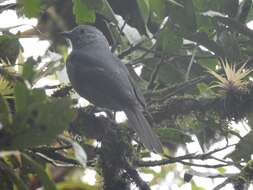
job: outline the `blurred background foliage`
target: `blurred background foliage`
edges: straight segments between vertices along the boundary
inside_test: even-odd
[[[232,152],[219,159],[223,165],[214,166],[204,165],[200,167],[212,168],[226,179],[216,190],[229,183],[233,184],[234,189],[247,189],[253,178],[252,150],[253,142],[252,122],[253,118],[253,90],[252,81],[253,31],[247,25],[253,18],[252,0],[91,0],[22,0],[12,1],[2,0],[0,6],[0,14],[13,9],[21,18],[37,18],[38,24],[27,31],[11,32],[14,27],[0,29],[0,180],[0,190],[22,190],[43,188],[49,190],[131,189],[133,184],[143,190],[162,183],[169,172],[173,172],[179,186],[189,182],[192,190],[203,190],[210,187],[199,187],[197,181],[191,179],[196,173],[187,171],[196,164],[193,160],[202,160],[211,159],[211,145],[221,141],[220,147],[228,147],[231,138],[236,136],[239,140]],[[63,70],[68,51],[65,40],[60,37],[59,33],[73,28],[79,24],[92,24],[101,30],[107,38],[114,54],[126,64],[131,74],[145,95],[150,112],[153,117],[154,127],[164,146],[164,155],[159,156],[165,163],[145,162],[145,158],[151,154],[139,144],[130,144],[136,138],[124,123],[118,124],[114,122],[114,116],[109,112],[105,116],[95,114],[102,111],[93,105],[80,106],[76,96],[70,86],[62,81],[56,73]],[[46,54],[37,58],[24,58],[20,39],[34,37],[51,42]],[[193,136],[203,151],[201,156],[189,154],[186,144],[193,141]],[[96,182],[91,185],[80,178],[89,167],[96,171]],[[233,129],[232,122],[246,122],[249,129],[245,136],[240,136],[240,129]],[[46,84],[42,87],[36,87],[37,82],[44,78],[53,78],[60,81],[59,85]],[[232,176],[226,175],[226,169],[228,165],[236,167],[240,172]],[[149,181],[149,185],[140,178],[139,173],[152,174],[153,178]],[[176,157],[179,148],[185,150],[186,158]],[[147,166],[163,165],[159,173]],[[175,163],[182,163],[184,171],[178,171]],[[141,68],[140,76],[133,71]]]

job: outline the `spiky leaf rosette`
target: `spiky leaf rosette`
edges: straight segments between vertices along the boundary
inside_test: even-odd
[[[208,72],[218,80],[214,82],[217,84],[211,86],[211,88],[219,88],[224,92],[227,94],[243,94],[247,91],[247,87],[249,83],[249,81],[244,79],[253,71],[253,69],[249,69],[245,67],[246,65],[246,63],[242,65],[239,69],[236,69],[236,65],[234,64],[230,64],[226,61],[222,61],[221,64],[224,70],[225,74],[225,75],[218,74],[218,73],[210,69],[208,69]]]
[[[220,89],[221,94],[224,95],[224,108],[226,117],[230,120],[230,119],[238,121],[238,120],[242,119],[245,115],[245,109],[243,105],[245,101],[245,97],[247,97],[250,92],[250,80],[246,79],[253,70],[253,69],[249,68],[246,68],[246,63],[237,69],[236,70],[236,65],[232,64],[230,64],[226,61],[222,61],[224,62],[221,62],[222,67],[224,70],[224,74],[220,74],[208,68],[208,72],[216,79],[215,84],[210,87],[212,88],[216,88]]]

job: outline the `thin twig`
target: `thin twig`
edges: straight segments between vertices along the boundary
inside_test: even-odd
[[[138,47],[142,45],[146,40],[147,39],[143,40],[134,45],[129,47],[129,48],[122,52],[118,55],[118,58],[122,59],[137,49],[138,49]],[[150,38],[149,40],[151,40]]]
[[[200,155],[201,160],[202,159],[206,159],[206,157],[211,157],[209,156],[220,151],[224,150],[228,148],[237,145],[235,144],[230,144],[232,145],[227,145],[224,147],[215,149],[207,153]]]
[[[187,154],[182,156],[174,157],[167,157],[167,159],[152,161],[145,161],[139,160],[134,163],[139,167],[146,167],[159,166],[174,163],[179,162],[183,164],[188,165],[202,167],[214,168],[228,166],[228,165],[232,165],[236,164],[232,162],[231,163],[212,165],[203,165],[186,162],[184,160],[194,159],[197,160],[204,160],[213,158],[211,156],[211,155],[218,152],[223,150],[227,148],[236,145],[234,144],[230,145],[228,145],[228,146],[217,149],[214,150],[207,153],[196,155],[195,153],[193,154]]]
[[[230,178],[227,178],[225,181],[215,187],[213,190],[219,190],[225,186],[232,181],[231,180]]]
[[[234,165],[236,167],[240,169],[243,167],[241,164],[242,163],[245,161],[234,162],[230,161],[226,161],[222,159],[219,159],[213,156],[211,156],[211,160],[212,159],[225,163],[226,163],[230,165]]]
[[[61,87],[60,83],[59,85],[46,85],[42,87],[36,89],[41,89],[45,90],[50,89],[55,89]]]
[[[229,173],[221,174],[217,174],[206,172],[199,172],[192,169],[189,170],[185,173],[187,174],[191,174],[189,175],[195,176],[209,178],[213,179],[216,178],[224,178],[231,177],[237,175],[236,173]]]
[[[156,36],[160,33],[161,29],[159,30],[150,38],[146,39],[146,38],[142,40],[133,46],[131,46],[127,49],[119,54],[118,57],[121,59],[128,55],[137,49],[139,49],[144,42],[145,44],[145,42],[153,40]]]
[[[154,97],[156,96],[160,96],[164,94],[165,95],[159,98],[152,98],[152,100],[160,102],[164,101],[168,99],[173,96],[174,96],[179,93],[183,93],[186,90],[199,83],[208,79],[208,77],[206,76],[201,76],[196,78],[195,78],[183,83],[181,83],[173,87],[170,87],[159,90],[160,91],[150,92],[145,94],[146,96],[150,96]]]
[[[195,49],[193,51],[189,65],[187,69],[186,76],[185,77],[185,81],[188,81],[189,79],[191,69],[194,62],[197,51],[197,49],[198,45],[196,45]]]
[[[199,164],[187,162],[179,160],[178,162],[184,165],[191,166],[199,167],[210,168],[217,168],[229,166],[231,164],[217,164],[213,165],[203,164]]]
[[[163,63],[164,59],[164,57],[161,57],[160,61],[156,66],[154,70],[151,75],[151,77],[149,83],[147,87],[148,90],[152,89],[154,87],[154,83],[156,79],[160,68]]]
[[[59,167],[81,167],[76,161],[75,165],[74,163],[69,164],[71,163],[60,163],[53,159],[41,153],[37,152],[35,154],[46,161],[54,166]]]
[[[124,22],[122,26],[119,30],[118,36],[117,36],[115,44],[112,46],[111,51],[111,52],[115,52],[116,49],[118,45],[120,40],[120,36],[122,35],[125,25],[126,27],[127,21],[128,20],[124,20]]]

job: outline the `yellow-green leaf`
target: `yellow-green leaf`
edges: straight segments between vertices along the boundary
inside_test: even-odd
[[[96,16],[95,15],[95,11],[89,7],[83,2],[85,1],[77,0],[73,0],[73,12],[75,16],[76,21],[78,24],[85,23],[94,23],[95,21]]]

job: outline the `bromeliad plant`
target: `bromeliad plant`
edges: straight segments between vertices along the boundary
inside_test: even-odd
[[[245,80],[245,78],[249,76],[249,75],[253,70],[252,68],[246,68],[246,66],[247,62],[243,64],[240,68],[236,69],[236,65],[234,64],[230,64],[226,61],[221,61],[221,64],[224,70],[225,74],[226,75],[222,75],[210,69],[208,69],[208,71],[213,77],[217,79],[218,80],[214,82],[217,84],[212,85],[211,88],[220,88],[223,92],[228,93],[240,93],[238,94],[244,93],[247,91],[247,87],[249,83],[249,80]]]
[[[221,64],[225,74],[220,74],[212,70],[208,69],[208,72],[216,79],[215,84],[210,87],[213,88],[217,88],[221,90],[222,95],[224,95],[223,104],[224,104],[223,113],[224,115],[227,119],[232,120],[239,121],[244,118],[247,112],[247,106],[245,106],[246,102],[250,98],[249,94],[251,94],[252,89],[250,84],[250,80],[246,79],[253,70],[252,68],[246,68],[246,63],[237,69],[235,64],[230,64],[226,61],[222,61]]]

